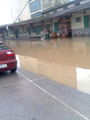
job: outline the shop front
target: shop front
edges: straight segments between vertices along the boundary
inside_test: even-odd
[[[54,39],[56,37],[62,38],[63,37],[71,37],[72,35],[72,34],[71,30],[72,32],[71,27],[71,21],[70,16],[61,16],[63,17],[59,17],[58,20],[53,22],[53,35]]]

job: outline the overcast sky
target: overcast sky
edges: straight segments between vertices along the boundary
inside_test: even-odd
[[[12,23],[12,18],[10,6],[11,2],[11,0],[0,0],[0,25],[11,23]]]

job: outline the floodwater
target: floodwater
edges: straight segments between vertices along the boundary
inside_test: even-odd
[[[46,77],[61,83],[77,89],[88,94],[90,94],[90,37],[79,37],[77,38],[63,39],[44,41],[34,41],[32,42],[27,40],[23,40],[15,41],[16,40],[10,41],[6,41],[6,44],[12,48],[16,53],[18,57],[18,66],[28,71],[34,72],[34,73],[45,76]]]

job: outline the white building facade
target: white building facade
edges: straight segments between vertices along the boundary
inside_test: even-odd
[[[73,36],[78,35],[90,35],[90,9],[86,9],[88,10],[83,10],[72,14],[71,21],[72,34]]]
[[[45,10],[58,5],[62,5],[67,3],[71,1],[69,0],[30,0],[30,9],[31,17],[33,18],[41,16],[41,12]]]

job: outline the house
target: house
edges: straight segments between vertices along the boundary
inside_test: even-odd
[[[73,36],[82,35],[86,36],[90,35],[90,0],[77,0],[67,3],[68,4],[58,5],[53,7],[53,6],[48,9],[42,9],[42,4],[41,6],[40,0],[31,0],[30,4],[31,6],[31,19],[24,21],[19,22],[9,25],[9,30],[8,28],[9,33],[13,31],[10,29],[12,29],[16,27],[18,28],[20,32],[20,36],[23,36],[28,38],[29,39],[36,38],[40,38],[40,35],[41,31],[45,29],[51,33],[53,37],[53,34],[57,36],[58,37],[69,37]],[[37,7],[34,6],[36,5]],[[2,29],[1,27],[0,29]]]

